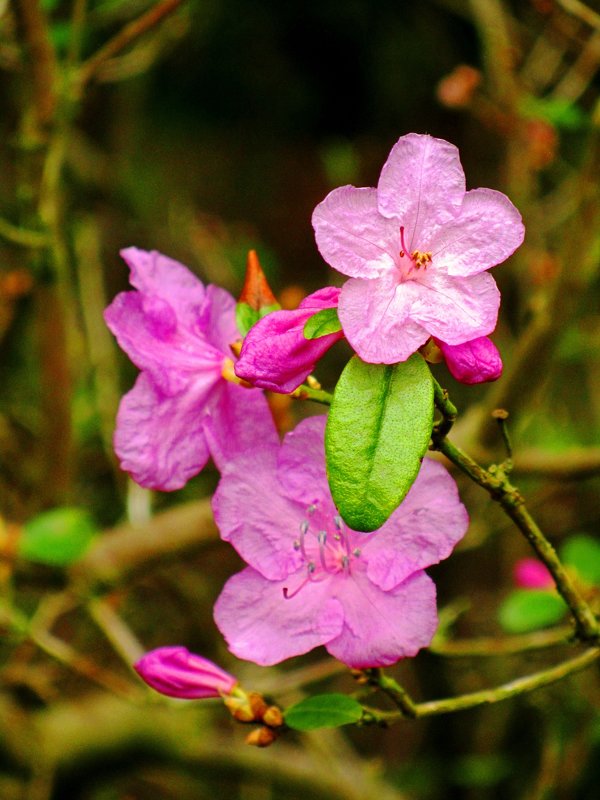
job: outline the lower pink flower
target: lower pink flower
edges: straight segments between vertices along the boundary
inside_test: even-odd
[[[162,694],[183,699],[204,699],[229,694],[237,683],[237,679],[206,658],[189,652],[185,647],[179,646],[157,648],[149,652],[136,662],[134,669],[147,684]]]
[[[235,656],[268,666],[324,645],[330,654],[352,667],[362,668],[389,665],[404,657],[411,656],[430,643],[437,626],[435,586],[423,569],[447,557],[468,528],[468,515],[458,496],[455,483],[442,465],[426,459],[408,496],[380,530],[370,534],[354,532],[343,523],[331,499],[325,469],[324,446],[325,417],[318,416],[302,421],[280,447],[267,446],[238,456],[226,465],[212,505],[222,537],[231,543],[250,566],[229,579],[215,605],[215,620]]]
[[[237,375],[258,387],[282,393],[290,393],[299,386],[314,369],[317,362],[332,345],[344,336],[341,331],[313,339],[307,339],[304,335],[304,326],[310,317],[322,310],[337,307],[340,288],[326,287],[304,298],[297,310],[283,310],[270,313],[252,327],[245,338],[235,369]]]

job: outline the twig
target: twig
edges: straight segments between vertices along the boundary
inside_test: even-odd
[[[56,105],[55,79],[56,73],[56,60],[50,37],[45,13],[39,0],[19,0],[16,4],[16,10],[22,25],[24,38],[28,50],[34,100],[35,115],[39,124],[46,125],[52,118]]]
[[[183,0],[162,0],[145,13],[128,24],[92,56],[82,64],[78,76],[79,89],[83,88],[95,75],[100,66],[113,57],[146,32],[156,26],[163,18],[172,13],[182,4]]]
[[[600,657],[600,648],[594,647],[577,656],[558,665],[495,687],[454,697],[414,704],[413,709],[416,718],[450,713],[483,705],[489,705],[548,686],[590,666]],[[403,711],[382,711],[364,705],[365,715],[363,720],[364,724],[388,724],[407,718]]]
[[[38,249],[47,247],[49,243],[49,239],[46,233],[40,231],[28,230],[20,227],[0,217],[0,236],[10,242],[31,249]]]
[[[438,450],[475,482],[489,493],[493,500],[499,503],[505,512],[515,523],[528,540],[538,556],[548,568],[553,576],[557,589],[569,607],[575,619],[578,636],[585,640],[596,640],[600,633],[600,629],[597,621],[589,606],[580,594],[560,561],[556,552],[526,508],[524,499],[519,490],[511,484],[504,470],[497,466],[494,471],[486,469],[446,438],[434,435],[432,439],[432,448]],[[440,392],[436,392],[437,407],[443,415],[448,407],[447,402],[438,400]]]
[[[529,634],[501,637],[479,637],[468,639],[447,639],[443,637],[435,637],[427,649],[436,655],[448,657],[490,657],[508,655],[515,655],[554,646],[561,644],[568,644],[573,634],[572,626],[563,626],[555,629],[534,632]]]
[[[564,10],[583,21],[593,28],[600,30],[600,15],[580,0],[556,0],[557,2]]]

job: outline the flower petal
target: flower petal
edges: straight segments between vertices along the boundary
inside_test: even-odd
[[[216,386],[205,411],[204,425],[211,455],[218,469],[222,472],[228,462],[240,453],[262,447],[278,447],[279,438],[273,417],[263,392],[257,389],[250,389],[221,379]]]
[[[316,363],[333,344],[344,336],[341,331],[312,340],[305,339],[304,328],[306,321],[320,309],[336,307],[340,289],[327,287],[304,299],[298,310],[283,310],[270,313],[254,325],[246,335],[235,371],[238,376],[259,387],[282,393],[289,393],[296,389],[314,369]]]
[[[477,274],[499,264],[509,257],[523,242],[525,232],[520,213],[505,194],[494,190],[481,188],[466,193],[460,212],[456,219],[446,225],[428,245],[428,249],[432,251],[434,265],[443,265],[447,274],[455,276],[468,276]]]
[[[436,341],[442,352],[448,369],[455,379],[468,385],[497,380],[502,374],[503,364],[498,350],[492,341],[487,337],[480,337],[459,345],[449,345],[440,340]]]
[[[331,655],[353,668],[364,668],[390,665],[402,658],[414,656],[422,647],[429,645],[437,627],[436,593],[434,584],[425,573],[420,571],[388,593],[383,591],[368,580],[364,572],[357,572],[336,586],[336,594],[344,609],[344,624],[340,635],[326,644],[326,648]]]
[[[443,465],[426,458],[423,462],[416,480],[404,500],[384,525],[376,532],[362,548],[361,558],[367,562],[367,574],[369,579],[384,591],[390,591],[412,574],[448,557],[456,544],[466,533],[469,521],[467,512],[460,500],[455,482]]]
[[[219,376],[224,356],[207,342],[180,325],[173,309],[168,302],[156,296],[146,296],[138,292],[123,292],[118,295],[104,312],[106,324],[116,337],[119,344],[137,367],[150,373],[155,384],[165,395],[175,395],[183,391],[189,382],[199,374],[210,375],[215,379]]]
[[[410,250],[430,250],[429,241],[441,227],[456,217],[460,209],[465,191],[465,179],[457,148],[449,142],[426,135],[412,133],[400,138],[393,148],[382,170],[377,189],[378,207],[383,215],[396,220],[405,227],[406,242]]]
[[[343,285],[340,297],[338,313],[345,334],[355,352],[366,362],[390,364],[405,360],[429,339],[429,332],[412,317],[412,305],[419,300],[420,289],[415,281],[398,282],[397,278],[384,276],[376,280],[351,279]]]
[[[387,219],[378,212],[376,190],[372,188],[358,188],[351,186],[345,186],[334,190],[315,208],[312,219],[318,249],[327,263],[340,272],[351,277],[373,278],[393,270],[400,246],[399,226],[397,221]]]
[[[286,599],[282,591],[289,586],[289,581],[269,581],[251,568],[247,568],[228,580],[215,605],[214,612],[215,622],[227,641],[230,650],[236,656],[264,666],[269,666],[291,657],[305,653],[318,646],[325,644],[341,632],[344,616],[340,603],[329,595],[329,581],[309,582],[294,596]]]
[[[174,396],[164,395],[143,371],[139,376],[132,390],[123,397],[118,412],[114,443],[116,453],[120,460],[122,469],[130,473],[135,481],[145,487],[169,491],[180,488],[207,463],[209,454],[203,427],[202,409],[214,385],[213,375],[204,380],[200,377],[184,392]]]
[[[489,333],[495,328],[500,301],[500,293],[492,276],[488,273],[482,273],[466,278],[453,278],[437,272],[432,268],[425,271],[417,281],[411,281],[418,286],[418,298],[411,306],[410,317],[431,335],[451,345],[461,344]]]
[[[317,415],[301,421],[292,432],[286,434],[277,459],[277,468],[279,481],[284,493],[295,501],[306,506],[324,501],[332,507],[333,513],[335,513],[328,486],[325,464],[324,437],[325,427],[327,419],[326,415]]]
[[[130,283],[144,295],[151,295],[165,301],[171,306],[182,323],[193,329],[200,314],[205,301],[205,290],[201,280],[182,264],[156,251],[147,251],[134,247],[128,247],[119,252],[130,268]]]
[[[276,464],[278,445],[267,445],[239,455],[224,466],[222,476],[212,501],[214,516],[222,538],[232,544],[244,560],[265,577],[271,580],[281,580],[297,570],[302,562],[302,556],[294,548],[294,541],[298,535],[303,516],[303,509],[281,495],[281,490],[276,477]]]
[[[236,302],[232,295],[223,288],[210,284],[206,288],[206,300],[197,323],[199,330],[213,347],[225,355],[230,356],[231,352],[230,345],[241,338],[236,324]]]

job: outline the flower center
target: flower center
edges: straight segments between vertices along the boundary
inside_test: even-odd
[[[318,509],[316,505],[310,505],[306,510],[306,517],[301,523],[298,538],[294,539],[293,548],[301,554],[304,564],[302,580],[295,588],[285,587],[282,592],[287,600],[293,597],[308,583],[322,580],[331,575],[338,574],[351,575],[352,561],[360,557],[360,549],[353,547],[353,532],[347,529],[338,513],[332,516]]]
[[[411,277],[414,272],[418,272],[421,268],[426,269],[427,265],[432,262],[432,253],[416,250],[410,253],[406,245],[404,235],[405,227],[400,225],[400,233],[401,249],[399,253],[400,259],[399,267],[403,280]]]

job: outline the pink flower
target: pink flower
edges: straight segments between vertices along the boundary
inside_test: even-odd
[[[504,194],[485,188],[465,192],[465,181],[456,146],[426,135],[408,134],[396,142],[382,171],[377,188],[341,187],[331,192],[315,209],[313,219],[317,244],[326,262],[351,278],[342,288],[339,303],[339,317],[350,344],[363,360],[373,363],[394,363],[405,360],[432,336],[450,345],[459,345],[490,333],[495,327],[500,299],[496,284],[486,270],[508,258],[522,242],[525,233],[520,214]]]
[[[271,445],[238,456],[227,464],[213,501],[214,515],[222,537],[231,543],[249,566],[228,580],[215,606],[215,620],[235,656],[269,666],[322,645],[337,659],[355,668],[389,665],[429,644],[437,626],[435,586],[422,569],[447,557],[465,532],[469,521],[452,478],[441,464],[427,459],[404,501],[380,530],[368,535],[346,528],[332,501],[325,472],[324,443],[325,416],[304,419],[279,448]]]
[[[515,582],[519,587],[530,589],[555,589],[555,584],[551,574],[545,565],[541,562],[533,558],[524,558],[517,562],[514,572]]]
[[[449,345],[439,340],[435,340],[444,357],[447,367],[455,379],[465,384],[476,384],[484,382],[497,380],[502,374],[503,365],[499,352],[493,342],[488,337],[481,337],[458,345]]]
[[[149,252],[131,247],[120,252],[131,269],[131,283],[137,290],[119,294],[105,312],[105,320],[121,346],[141,372],[132,390],[123,397],[119,408],[114,444],[122,467],[142,486],[166,490],[178,489],[202,469],[211,454],[219,467],[238,448],[244,449],[257,440],[277,441],[277,434],[266,401],[261,392],[226,381],[222,374],[231,358],[230,344],[240,338],[235,323],[235,301],[224,289],[210,285],[206,287],[186,267],[155,251]]]
[[[319,311],[336,307],[340,290],[334,287],[326,287],[304,298],[297,310],[283,310],[270,313],[252,327],[245,338],[235,372],[240,377],[259,387],[282,393],[290,393],[299,386],[314,369],[316,363],[333,344],[344,336],[341,331],[313,339],[307,339],[304,335],[304,327],[309,318]]]
[[[200,699],[217,697],[229,694],[238,681],[234,677],[206,658],[189,652],[184,646],[160,647],[149,652],[134,664],[134,668],[145,682],[155,690],[167,696],[188,699]]]

